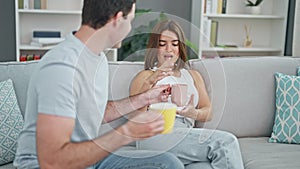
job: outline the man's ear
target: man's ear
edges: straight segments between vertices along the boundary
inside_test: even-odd
[[[119,11],[112,19],[113,19],[113,25],[116,26],[118,22],[122,19],[123,15],[123,12]]]

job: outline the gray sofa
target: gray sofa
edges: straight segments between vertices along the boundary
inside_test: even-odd
[[[268,143],[267,141],[271,134],[274,120],[275,110],[275,83],[274,72],[281,72],[286,74],[295,75],[298,67],[300,67],[300,58],[282,57],[252,57],[246,58],[229,58],[217,59],[191,60],[191,66],[202,74],[206,84],[208,92],[212,101],[214,117],[212,121],[204,123],[197,123],[197,127],[201,127],[229,131],[237,136],[240,144],[245,168],[248,169],[300,169],[300,164],[299,158],[300,154],[300,145],[290,144]],[[110,77],[109,99],[115,100],[128,96],[128,90],[131,81],[138,71],[143,69],[143,63],[119,62],[109,63]],[[36,67],[37,62],[21,63],[0,63],[0,81],[12,78],[21,110],[24,114],[26,98],[26,91],[31,72]],[[0,167],[0,169],[13,167],[9,164]],[[111,124],[109,127],[120,124],[120,121]],[[185,168],[200,168],[196,165],[192,166],[188,166]]]

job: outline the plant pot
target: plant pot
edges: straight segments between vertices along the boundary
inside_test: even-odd
[[[247,7],[250,15],[251,14],[257,15],[261,13],[261,7],[259,6],[250,6],[252,7]]]

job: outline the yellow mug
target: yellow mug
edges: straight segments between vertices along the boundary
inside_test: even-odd
[[[164,125],[164,131],[163,129],[162,134],[164,134],[172,132],[175,120],[176,115],[176,111],[177,107],[175,104],[166,102],[161,102],[163,103],[159,103],[151,104],[149,108],[151,110],[157,111],[161,113],[162,113],[165,122]]]

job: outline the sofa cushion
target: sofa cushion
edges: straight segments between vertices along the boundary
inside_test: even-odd
[[[2,165],[10,162],[14,160],[14,158],[16,150],[17,143],[17,139],[23,127],[23,118],[20,111],[17,101],[14,89],[12,80],[10,79],[0,83],[0,165]]]
[[[31,61],[27,62],[0,62],[0,81],[3,81],[7,79],[12,79],[12,80],[14,84],[14,89],[16,93],[16,95],[22,115],[24,115],[26,104],[27,90],[30,78],[33,71],[34,71],[37,66],[39,61]]]
[[[246,169],[299,169],[300,163],[299,158],[300,146],[295,144],[286,144],[272,143],[268,143],[268,137],[260,137],[256,138],[239,138],[240,147],[245,168]]]
[[[291,76],[280,73],[275,73],[276,83],[276,112],[273,130],[271,137],[268,142],[292,143],[300,143],[300,133],[299,129],[300,119],[300,77],[296,76]]]

